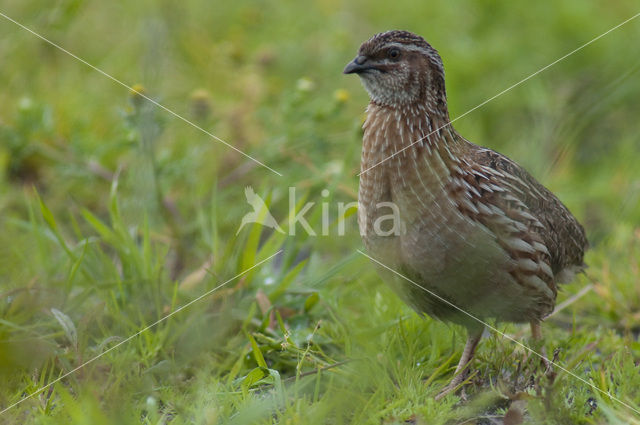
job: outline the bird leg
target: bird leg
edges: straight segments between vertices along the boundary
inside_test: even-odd
[[[464,379],[467,371],[467,367],[474,355],[477,346],[482,336],[484,328],[483,327],[478,330],[469,330],[468,337],[462,354],[459,362],[456,368],[454,377],[448,385],[444,387],[442,391],[435,397],[436,402],[441,399],[456,389]]]
[[[552,369],[552,365],[547,355],[546,349],[543,343],[542,331],[541,330],[541,325],[539,321],[531,321],[530,324],[532,336],[533,340],[540,344],[541,344],[541,349],[542,361],[545,366],[545,374],[550,372]]]

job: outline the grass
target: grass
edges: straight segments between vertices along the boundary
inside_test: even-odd
[[[94,357],[101,357],[0,415],[0,423],[342,424],[537,423],[639,424],[640,415],[561,370],[552,378],[544,377],[538,360],[507,339],[492,333],[481,342],[465,402],[453,394],[437,404],[433,398],[451,376],[465,340],[463,329],[414,315],[377,277],[373,265],[355,251],[361,246],[352,209],[345,217],[345,236],[337,236],[340,223],[337,204],[356,201],[362,119],[367,97],[357,80],[339,74],[362,41],[377,31],[402,27],[424,35],[443,55],[453,118],[640,11],[632,0],[611,3],[570,0],[521,4],[510,2],[431,2],[425,4],[322,0],[307,4],[288,1],[272,6],[260,1],[222,2],[135,2],[57,1],[45,7],[33,1],[7,0],[0,11],[50,39],[282,173],[271,173],[13,24],[0,18],[0,228],[0,410],[18,401]],[[455,123],[456,128],[471,141],[499,150],[518,161],[555,192],[585,224],[592,247],[587,256],[588,274],[565,286],[557,302],[569,305],[544,323],[545,347],[564,368],[636,409],[640,409],[640,263],[640,142],[637,125],[640,94],[640,21],[633,21]],[[243,189],[249,185],[264,198],[283,229],[288,231],[289,187],[296,188],[296,213],[308,202],[316,202],[304,215],[317,236],[297,229],[295,237],[254,225],[235,232],[247,211]],[[280,250],[277,255],[121,345],[116,345]],[[499,330],[529,344],[526,327],[499,323]],[[322,203],[330,209],[329,235],[322,235]]]

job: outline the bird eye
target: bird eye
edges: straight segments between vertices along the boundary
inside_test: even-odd
[[[393,48],[389,50],[388,55],[391,58],[395,59],[399,57],[400,55],[400,50],[396,48]]]

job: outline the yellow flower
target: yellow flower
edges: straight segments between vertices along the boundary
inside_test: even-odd
[[[339,89],[334,92],[334,99],[339,103],[345,103],[349,100],[350,96],[349,92],[347,90],[343,89]]]
[[[143,85],[139,84],[136,84],[131,87],[130,94],[130,100],[134,107],[138,108],[138,106],[139,108],[144,100],[144,99],[141,95],[147,96],[146,91],[146,90]]]

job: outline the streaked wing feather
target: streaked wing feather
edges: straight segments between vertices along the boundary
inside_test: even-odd
[[[542,238],[550,256],[551,267],[555,275],[568,267],[576,266],[583,267],[584,253],[588,246],[584,229],[571,213],[554,194],[537,181],[523,168],[508,158],[492,150],[484,148],[475,148],[471,153],[473,161],[477,164],[500,173],[503,177],[496,177],[502,181],[504,187],[512,188],[514,197],[518,198],[527,208],[529,213],[536,218],[543,227],[537,230]]]

